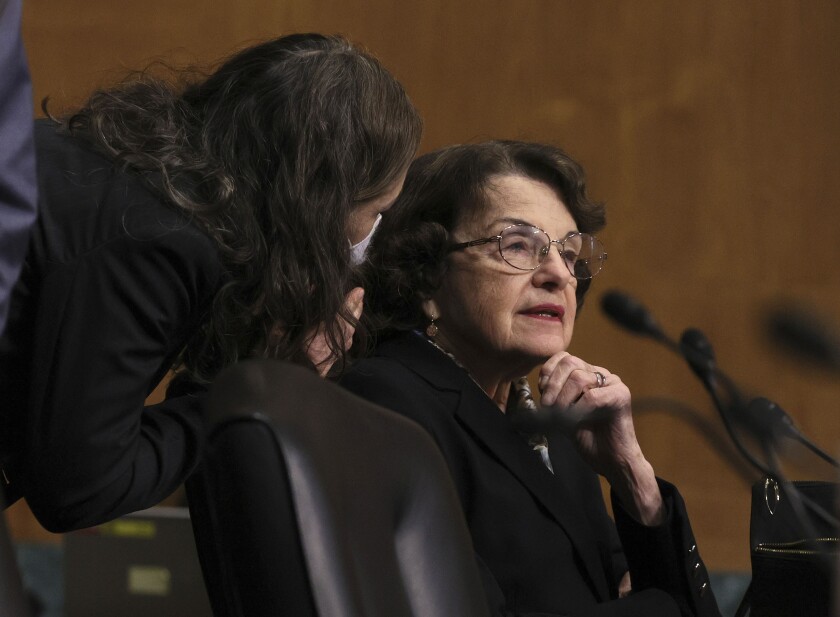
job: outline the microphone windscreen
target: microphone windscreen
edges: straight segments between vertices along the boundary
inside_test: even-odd
[[[835,331],[831,328],[819,317],[792,306],[773,309],[767,317],[767,330],[773,342],[805,359],[824,367],[840,371],[840,338]]]
[[[602,295],[601,301],[602,311],[619,325],[635,333],[652,337],[661,340],[665,340],[665,335],[651,313],[637,300],[625,293],[615,290],[611,290]]]
[[[747,406],[741,412],[739,420],[752,430],[753,434],[765,438],[773,438],[784,434],[795,436],[798,430],[789,415],[775,403],[764,397],[758,397],[751,400]]]
[[[682,333],[679,343],[679,350],[691,368],[704,384],[713,383],[716,363],[714,350],[709,340],[701,330],[694,328],[689,328]]]
[[[714,350],[709,340],[703,332],[696,328],[689,328],[684,331],[680,340],[680,344],[683,349],[688,349],[692,350],[702,357],[714,362],[716,358]]]

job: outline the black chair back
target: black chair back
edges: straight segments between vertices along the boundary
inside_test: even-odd
[[[365,401],[297,366],[273,361],[246,361],[225,371],[214,384],[207,401],[208,441],[202,468],[187,484],[194,531],[211,604],[217,617],[272,616],[317,617],[484,616],[488,613],[468,532],[445,462],[429,436],[416,424]]]

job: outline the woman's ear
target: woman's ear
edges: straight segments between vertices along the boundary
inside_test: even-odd
[[[436,303],[433,298],[427,298],[422,301],[422,309],[425,315],[430,321],[434,321],[440,317],[440,312]]]

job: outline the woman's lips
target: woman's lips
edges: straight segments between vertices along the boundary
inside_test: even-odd
[[[520,311],[523,315],[534,318],[541,319],[558,321],[562,322],[565,311],[563,306],[551,304],[542,304]]]

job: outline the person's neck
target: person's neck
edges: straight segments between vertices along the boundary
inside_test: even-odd
[[[442,335],[428,340],[450,356],[469,374],[472,379],[503,412],[506,410],[509,396],[511,383],[519,377],[513,377],[503,371],[494,370],[486,364],[475,360],[474,355],[464,351],[462,347],[455,346]],[[456,348],[460,351],[452,351]]]

